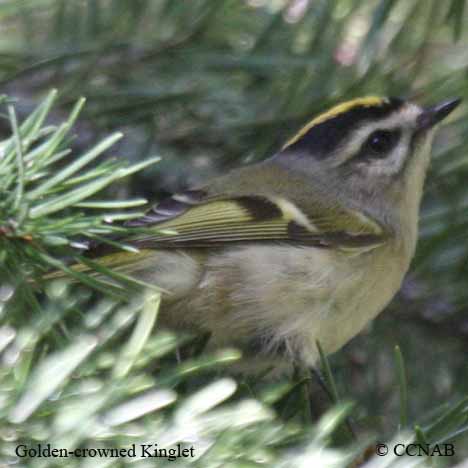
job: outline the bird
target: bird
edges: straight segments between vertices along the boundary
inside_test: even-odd
[[[106,266],[162,288],[162,300],[158,320],[161,327],[209,334],[209,347],[235,346],[242,350],[245,364],[241,370],[253,374],[269,367],[283,372],[296,366],[315,367],[319,356],[317,342],[327,355],[338,351],[384,309],[399,289],[414,255],[418,237],[418,218],[434,133],[437,127],[461,102],[454,98],[426,108],[408,99],[366,96],[343,102],[312,118],[274,154],[265,160],[236,168],[197,187],[173,195],[152,206],[143,216],[125,223],[129,229],[138,228],[123,240],[139,252],[92,250],[91,256]]]

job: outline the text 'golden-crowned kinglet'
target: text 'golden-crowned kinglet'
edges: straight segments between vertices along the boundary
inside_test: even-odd
[[[435,126],[459,104],[460,100],[451,100],[426,109],[405,100],[367,97],[343,103],[313,119],[276,154],[265,161],[240,168],[217,178],[202,188],[177,194],[155,206],[142,218],[129,222],[133,226],[155,227],[150,234],[137,234],[124,241],[139,248],[139,253],[117,252],[100,257],[100,261],[112,268],[159,286],[169,293],[163,294],[159,325],[211,332],[210,343],[217,346],[234,345],[250,353],[253,362],[263,358],[272,363],[286,362],[314,366],[318,356],[317,339],[326,353],[334,352],[345,344],[382,310],[398,290],[415,251],[418,227],[418,214]],[[173,230],[175,235],[163,234],[159,230]]]

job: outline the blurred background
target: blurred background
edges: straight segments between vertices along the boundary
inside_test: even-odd
[[[142,195],[154,202],[166,194],[193,185],[237,165],[261,159],[273,154],[291,134],[313,115],[342,100],[369,94],[410,97],[425,105],[458,96],[466,100],[438,134],[422,212],[420,240],[417,255],[400,294],[372,325],[330,360],[341,396],[358,401],[354,416],[361,431],[389,437],[398,426],[398,398],[394,346],[399,344],[407,365],[410,419],[421,425],[437,406],[457,401],[468,392],[468,99],[468,12],[465,0],[357,0],[39,0],[0,1],[0,91],[17,99],[18,118],[24,118],[52,87],[59,90],[59,98],[50,120],[60,122],[79,97],[85,96],[88,102],[75,128],[74,150],[81,151],[112,131],[121,130],[126,136],[110,153],[135,162],[157,154],[163,161],[114,188],[111,197]],[[0,133],[10,135],[9,122],[0,119]]]

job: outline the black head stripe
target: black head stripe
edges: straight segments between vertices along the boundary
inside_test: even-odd
[[[286,147],[287,150],[300,151],[305,151],[312,154],[319,159],[323,159],[333,152],[340,144],[347,140],[351,132],[365,122],[380,120],[386,118],[402,106],[404,101],[397,98],[391,98],[386,100],[382,100],[379,104],[369,105],[357,105],[343,112],[333,115],[325,120],[314,125],[302,136]]]

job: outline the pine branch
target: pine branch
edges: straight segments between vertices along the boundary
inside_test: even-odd
[[[45,124],[57,93],[53,90],[46,98],[22,123],[18,123],[13,102],[3,98],[6,104],[13,135],[0,143],[1,158],[0,163],[0,252],[3,257],[4,273],[16,285],[25,283],[31,277],[52,268],[61,268],[88,284],[99,288],[99,281],[68,269],[60,259],[69,256],[76,256],[86,240],[99,240],[127,250],[131,249],[120,242],[106,239],[115,234],[125,235],[127,229],[114,221],[140,216],[142,212],[126,210],[144,205],[147,200],[139,199],[118,201],[93,199],[99,192],[122,179],[159,161],[157,157],[131,165],[115,158],[98,159],[123,137],[121,133],[113,133],[80,156],[73,156],[68,146],[72,140],[71,130],[84,104],[84,98],[78,101],[65,122],[52,126]]]

